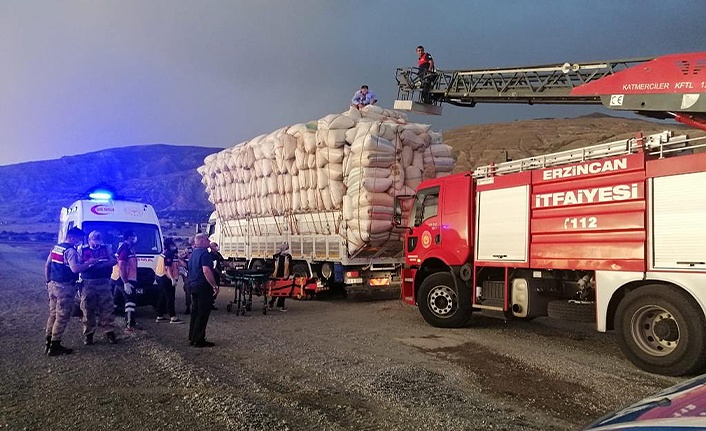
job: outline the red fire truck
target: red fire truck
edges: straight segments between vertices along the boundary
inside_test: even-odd
[[[706,369],[706,153],[700,152],[706,141],[666,132],[649,136],[637,134],[634,138],[480,167],[475,170],[422,182],[411,202],[398,200],[399,207],[412,204],[405,241],[405,264],[402,277],[402,300],[417,305],[425,321],[436,327],[459,327],[467,324],[473,312],[505,319],[529,320],[539,316],[548,316],[595,320],[598,331],[616,330],[621,350],[640,369],[664,375],[690,374]],[[654,117],[669,117],[706,130],[706,52],[642,59],[576,64],[547,65],[525,68],[438,72],[432,85],[417,85],[413,71],[397,70],[403,104],[410,109],[434,113],[442,102],[471,107],[477,102],[600,103],[614,109],[628,109]],[[411,96],[420,91],[430,91],[432,103],[424,107]]]

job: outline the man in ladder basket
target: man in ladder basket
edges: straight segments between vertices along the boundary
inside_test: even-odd
[[[276,280],[285,280],[291,278],[291,262],[292,258],[288,243],[286,242],[281,244],[279,252],[273,256],[274,262],[274,269],[272,277]],[[288,296],[292,294],[294,285],[292,281],[292,285],[280,286],[274,285],[270,292],[271,296],[272,296],[269,302],[269,308],[272,309],[275,305],[275,299],[277,308],[282,312],[288,311],[285,307],[285,303],[286,295],[282,294],[285,292],[278,292],[289,288]]]

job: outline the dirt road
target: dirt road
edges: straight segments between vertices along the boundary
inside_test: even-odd
[[[78,350],[67,357],[47,357],[42,354],[46,305],[42,268],[48,248],[0,246],[0,429],[17,430],[69,429],[74,430],[388,430],[573,430],[611,410],[682,380],[651,375],[634,368],[620,353],[611,335],[596,333],[592,326],[574,325],[568,330],[549,318],[521,324],[476,318],[470,328],[447,330],[427,326],[416,309],[396,301],[349,303],[340,300],[288,301],[290,312],[252,313],[245,317],[225,312],[225,306],[232,297],[232,289],[223,289],[208,327],[208,338],[218,345],[210,350],[187,346],[187,325],[156,324],[152,308],[140,308],[138,317],[147,330],[135,335],[121,334],[119,345],[108,345],[100,336],[95,346],[82,346],[79,320],[73,319],[63,343]],[[178,311],[183,311],[183,296],[177,296]]]

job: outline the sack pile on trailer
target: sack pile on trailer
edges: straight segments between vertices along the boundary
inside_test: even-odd
[[[451,147],[443,143],[441,133],[430,131],[429,125],[408,122],[405,114],[375,106],[368,106],[360,111],[354,108],[345,113],[328,115],[317,121],[285,127],[206,157],[205,164],[198,169],[211,202],[222,220],[328,211],[341,211],[339,233],[347,239],[350,254],[365,245],[379,246],[389,240],[400,238],[392,230],[394,196],[412,194],[422,180],[447,175],[453,170],[455,162]]]

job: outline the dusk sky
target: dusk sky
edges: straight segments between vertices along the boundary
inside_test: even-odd
[[[156,143],[220,147],[228,147],[275,129],[347,110],[353,92],[365,83],[377,94],[380,106],[392,108],[396,93],[395,68],[416,65],[415,47],[422,43],[435,58],[437,67],[445,70],[607,60],[706,50],[706,3],[702,0],[591,0],[504,0],[477,1],[309,0],[283,1],[253,0],[44,0],[1,0],[0,5],[0,165],[56,158],[116,147]],[[594,111],[612,113],[599,106],[565,107],[479,105],[474,109],[445,106],[442,117],[410,116],[410,120],[431,124],[434,130],[447,130],[465,125],[547,117],[571,117]]]

